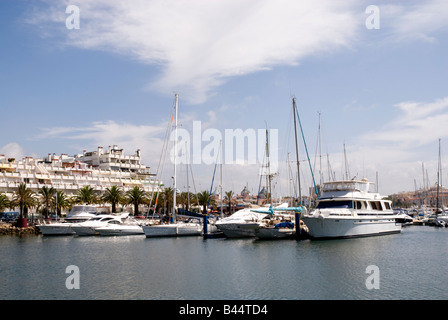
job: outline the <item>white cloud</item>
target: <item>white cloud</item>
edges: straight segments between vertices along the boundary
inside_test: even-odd
[[[435,42],[436,38],[432,35],[437,32],[448,28],[448,2],[444,0],[429,0],[427,1],[403,2],[403,4],[390,4],[380,5],[381,16],[386,22],[381,28],[386,30],[393,41],[414,40],[422,40],[426,42]]]
[[[278,1],[264,0],[216,0],[212,1],[194,0],[115,1],[111,0],[79,0],[76,5],[80,8],[80,30],[62,30],[68,16],[65,12],[65,6],[72,4],[69,0],[58,4],[48,2],[49,8],[33,13],[28,21],[41,27],[51,33],[45,26],[51,21],[50,28],[62,31],[68,45],[91,50],[113,51],[130,57],[147,64],[154,64],[161,67],[161,76],[150,85],[164,92],[178,91],[191,102],[203,102],[221,84],[229,77],[247,74],[272,68],[277,65],[296,65],[304,58],[311,55],[350,46],[354,39],[356,28],[364,22],[359,19],[359,12],[355,14],[351,6],[351,1],[341,3],[330,0],[323,0],[318,3],[310,0],[305,1],[285,0]]]
[[[12,142],[7,144],[0,148],[0,154],[2,154],[9,158],[12,158],[21,159],[25,157],[25,152],[23,148],[17,143],[16,142]]]
[[[380,129],[362,136],[361,140],[372,143],[391,143],[396,147],[414,147],[423,145],[435,141],[439,138],[448,137],[448,133],[445,126],[448,122],[448,97],[444,97],[433,102],[401,102],[394,106],[401,111],[397,118],[386,124]]]
[[[132,153],[141,148],[143,163],[148,166],[154,169],[158,164],[163,143],[166,126],[162,125],[148,126],[139,126],[127,123],[119,123],[111,121],[95,122],[84,127],[74,127],[66,128],[58,127],[41,129],[43,132],[34,138],[39,140],[48,139],[62,139],[80,141],[84,141],[81,150],[89,147],[94,148],[98,146],[106,147],[114,145],[124,148],[126,153]]]

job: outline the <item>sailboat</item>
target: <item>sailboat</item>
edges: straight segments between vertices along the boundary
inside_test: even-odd
[[[171,223],[165,224],[156,224],[146,225],[142,227],[144,233],[146,238],[163,237],[192,236],[200,236],[202,229],[202,225],[200,220],[196,219],[190,219],[186,222],[177,220],[176,199],[176,193],[177,189],[176,184],[176,177],[177,143],[178,135],[177,131],[178,125],[178,95],[176,92],[175,96],[174,115],[175,120],[174,129],[175,136],[174,139],[174,168],[173,185],[173,218]]]
[[[302,205],[295,207],[290,207],[280,206],[272,209],[272,199],[271,201],[271,206],[268,214],[261,221],[255,231],[255,236],[260,239],[280,239],[293,238],[301,235],[301,230],[307,227],[300,219],[300,214],[306,212],[306,208]],[[297,135],[296,114],[296,107],[295,100],[293,97],[293,110],[294,120],[295,136],[298,178],[299,199],[301,203],[300,178],[298,147]],[[269,158],[269,142],[267,137],[266,146],[266,152]],[[269,174],[269,189],[271,184],[271,177]],[[269,167],[269,159],[267,165]]]

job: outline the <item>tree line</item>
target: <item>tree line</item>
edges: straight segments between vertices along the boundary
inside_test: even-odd
[[[62,211],[69,210],[76,204],[88,204],[92,205],[105,204],[110,204],[112,213],[116,213],[120,205],[122,211],[125,206],[132,206],[134,215],[141,214],[139,207],[142,205],[150,206],[152,212],[156,211],[157,213],[166,214],[172,212],[173,202],[173,189],[168,187],[159,192],[150,193],[137,186],[127,191],[117,186],[107,187],[104,192],[99,192],[87,185],[77,190],[76,194],[70,196],[64,192],[48,186],[44,186],[35,192],[26,186],[26,183],[21,183],[16,191],[14,192],[11,200],[4,194],[0,192],[0,212],[2,212],[7,208],[19,208],[20,218],[26,218],[30,209],[34,208],[36,212],[40,212],[46,218],[55,213],[59,216],[61,216]],[[208,191],[203,191],[195,194],[184,192],[178,193],[176,197],[176,204],[187,210],[191,210],[192,207],[201,206],[201,213],[206,213],[208,208],[216,208],[217,204]],[[225,192],[225,205],[227,203],[228,213],[231,213],[232,206],[235,202],[233,199],[234,195],[233,191]]]

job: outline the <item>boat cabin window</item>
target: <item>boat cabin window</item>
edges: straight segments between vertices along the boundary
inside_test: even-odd
[[[386,210],[391,210],[391,207],[389,202],[384,202],[384,203]]]
[[[355,209],[359,210],[364,209],[368,208],[367,207],[367,203],[364,201],[355,201]]]
[[[383,210],[382,205],[381,207],[381,202],[379,201],[371,201],[370,204],[372,208],[372,210]]]
[[[332,201],[320,201],[317,207],[318,209],[333,208],[353,208],[353,201],[336,201],[330,200]]]

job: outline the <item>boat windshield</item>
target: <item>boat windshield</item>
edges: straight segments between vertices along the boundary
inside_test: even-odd
[[[78,213],[82,212],[86,212],[96,214],[97,212],[97,208],[92,206],[76,206],[71,209],[70,214]]]
[[[353,201],[349,200],[344,200],[336,201],[333,200],[329,201],[320,201],[317,207],[318,209],[335,208],[353,208]]]

